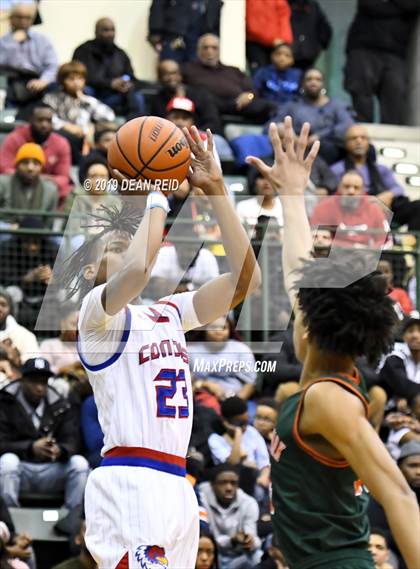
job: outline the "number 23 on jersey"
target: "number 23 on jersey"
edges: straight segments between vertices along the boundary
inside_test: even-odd
[[[157,417],[168,418],[189,418],[189,403],[187,393],[187,388],[185,374],[184,370],[166,369],[162,369],[153,381],[160,384],[155,385],[157,406]],[[178,404],[180,399],[183,404]]]

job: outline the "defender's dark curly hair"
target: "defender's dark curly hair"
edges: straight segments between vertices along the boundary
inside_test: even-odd
[[[120,209],[115,205],[108,207],[103,205],[97,209],[98,213],[93,213],[88,215],[97,223],[83,226],[85,228],[94,227],[97,229],[102,227],[102,230],[88,239],[75,251],[67,258],[57,279],[61,286],[67,292],[66,297],[68,301],[71,298],[80,290],[82,297],[89,292],[91,285],[83,276],[83,270],[86,265],[96,262],[100,253],[100,248],[103,244],[102,238],[112,232],[118,232],[124,234],[128,234],[131,238],[136,231],[140,221],[141,215],[140,210],[125,202]]]
[[[303,313],[303,321],[309,332],[309,338],[315,341],[319,349],[345,356],[366,356],[370,362],[375,362],[383,354],[389,352],[392,346],[398,320],[391,300],[387,295],[387,283],[380,271],[375,271],[345,287],[337,288],[339,281],[343,283],[351,282],[355,274],[363,274],[367,259],[362,256],[355,257],[354,252],[343,252],[337,260],[328,259],[330,271],[326,271],[326,265],[318,259],[305,260],[299,273],[300,277],[296,284],[299,305]]]

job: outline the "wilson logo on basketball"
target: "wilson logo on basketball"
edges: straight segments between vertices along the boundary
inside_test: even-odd
[[[171,158],[172,158],[178,154],[183,148],[187,148],[188,146],[186,139],[182,139],[169,149],[167,151]]]
[[[151,132],[149,138],[155,143],[162,129],[163,124],[162,122],[158,122]]]

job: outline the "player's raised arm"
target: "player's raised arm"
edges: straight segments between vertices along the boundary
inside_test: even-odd
[[[420,517],[416,496],[411,490],[402,474],[367,419],[361,401],[350,393],[335,384],[323,382],[310,387],[305,398],[305,414],[299,427],[306,436],[323,436],[346,459],[354,471],[384,509],[393,535],[409,569],[417,569],[420,565]]]
[[[201,286],[194,296],[194,307],[199,321],[203,324],[210,322],[225,314],[251,294],[260,286],[261,274],[248,237],[236,213],[225,187],[221,170],[214,158],[213,151],[213,140],[211,132],[207,130],[208,144],[207,150],[204,146],[197,129],[193,126],[190,132],[185,127],[183,130],[194,156],[191,162],[193,172],[190,176],[190,181],[193,186],[200,187],[211,200],[211,204],[221,231],[223,243],[231,271],[222,275]]]
[[[312,164],[319,150],[319,140],[314,143],[306,158],[305,154],[307,150],[310,127],[309,123],[304,123],[296,145],[291,116],[284,119],[284,150],[280,139],[277,126],[271,122],[269,133],[274,152],[274,163],[271,168],[258,158],[251,156],[247,158],[247,162],[256,168],[268,180],[280,196],[283,210],[284,222],[283,247],[283,265],[285,284],[292,307],[295,306],[296,294],[295,286],[296,276],[295,271],[300,268],[302,259],[308,259],[312,248],[312,237],[310,227],[305,208],[304,193],[308,182]]]
[[[106,313],[113,316],[142,293],[149,281],[154,259],[160,248],[167,215],[169,209],[167,198],[160,192],[153,191],[148,194],[146,208],[141,222],[125,254],[124,265],[119,271],[110,277],[102,294],[102,303]],[[113,174],[118,176],[118,172]]]

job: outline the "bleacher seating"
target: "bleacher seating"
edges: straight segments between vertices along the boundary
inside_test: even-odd
[[[70,556],[68,536],[59,535],[54,528],[56,523],[67,515],[68,511],[64,508],[56,509],[50,509],[47,507],[40,507],[38,508],[10,508],[9,510],[17,532],[31,535],[37,562],[38,569],[49,569],[54,565],[66,558]]]
[[[236,122],[236,123],[229,122],[225,124],[224,132],[227,139],[229,141],[242,135],[251,134],[261,134],[263,129],[263,125],[259,125],[244,123],[240,123]]]
[[[395,173],[396,177],[405,188],[410,199],[420,199],[420,128],[394,125],[376,124],[367,123],[365,125],[369,133],[370,138],[376,149],[378,157],[378,161],[392,169]]]
[[[19,124],[21,124],[21,122],[15,119],[17,113],[17,109],[7,108],[0,111],[0,146],[7,135],[10,132]]]

